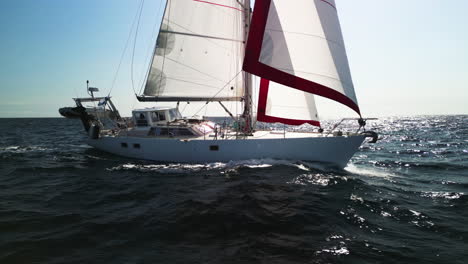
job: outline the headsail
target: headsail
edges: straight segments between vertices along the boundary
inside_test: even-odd
[[[265,79],[260,90],[260,95],[267,95],[268,87],[268,80],[284,85],[284,92],[288,93],[289,87],[309,93],[329,98],[345,105],[360,113],[354,89],[334,0],[297,0],[293,1],[277,0],[256,0],[246,51],[246,56],[244,62],[244,70]],[[259,97],[259,113],[268,109],[261,109],[260,101],[268,99]],[[315,109],[315,104],[310,104],[312,113]],[[313,123],[314,120],[311,115],[308,123]]]
[[[277,123],[275,122],[291,125],[301,125],[307,123],[316,126],[320,126],[316,107],[314,97],[312,94],[288,87],[262,78],[260,82],[258,107],[257,112],[257,120],[262,122]]]
[[[237,0],[224,0],[222,5],[214,1],[186,0],[168,0],[157,42],[152,63],[148,76],[143,95],[137,98],[141,101],[204,101],[215,100],[220,101],[241,100],[244,92],[243,87],[242,61],[245,45],[244,12]]]

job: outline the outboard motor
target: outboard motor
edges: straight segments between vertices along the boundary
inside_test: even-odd
[[[99,125],[95,124],[93,124],[90,126],[89,133],[89,138],[92,139],[98,139],[99,137],[100,132],[100,128]]]

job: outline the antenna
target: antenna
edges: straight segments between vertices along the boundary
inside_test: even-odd
[[[86,81],[87,87],[87,89],[88,95],[89,93],[94,100],[94,92],[98,92],[99,90],[98,88],[94,87],[89,87],[89,80]]]

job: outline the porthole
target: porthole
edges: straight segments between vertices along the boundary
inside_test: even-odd
[[[217,145],[210,145],[210,151],[218,151],[219,150],[219,146]]]

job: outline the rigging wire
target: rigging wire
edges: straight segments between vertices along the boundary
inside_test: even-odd
[[[133,49],[132,53],[131,68],[131,78],[132,88],[136,96],[137,93],[134,86],[134,60],[136,45],[139,27],[140,22],[141,18],[142,11],[144,4],[144,0],[141,0],[140,3],[138,19],[134,37]]]
[[[75,86],[73,86],[73,89],[77,99],[78,97],[79,99],[79,95],[77,90]]]
[[[140,88],[139,93],[140,95],[142,91],[145,86],[145,81],[148,77],[151,69],[155,48],[154,50],[157,41],[158,35],[156,32],[158,28],[158,24],[162,24],[162,21],[160,21],[158,16],[157,15],[151,33],[151,37],[149,40],[148,46],[146,54],[149,54],[149,60],[147,69],[149,69],[145,72],[141,72],[145,74],[145,75],[141,77],[140,82]],[[163,1],[159,1],[159,5],[158,10],[155,14],[159,14],[161,10]]]
[[[203,118],[205,118],[208,110],[208,104],[206,104],[205,112],[203,116]]]
[[[133,31],[138,14],[138,8],[136,13],[131,26],[130,31],[127,38],[124,48],[123,52],[122,52],[118,66],[112,82],[111,87],[109,91],[108,95],[109,97],[112,91],[115,86],[116,80],[118,75],[120,71],[121,66],[129,44]]]
[[[180,110],[181,114],[183,114],[188,105],[188,103],[186,103],[183,109],[182,110],[181,112]]]
[[[227,86],[234,80],[235,80],[240,73],[242,73],[242,70],[240,71],[228,82],[215,94],[214,95],[214,96],[209,99],[211,100],[208,100],[206,104],[201,107],[193,116],[195,116],[201,111],[208,105],[208,102],[212,101],[217,95],[223,91],[226,87]]]

